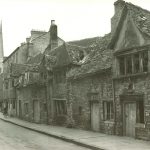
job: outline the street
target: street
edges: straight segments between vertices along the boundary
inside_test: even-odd
[[[89,150],[86,148],[84,148],[71,143],[70,143],[47,136],[24,128],[8,123],[4,122],[1,119],[0,122],[0,150],[78,150]]]

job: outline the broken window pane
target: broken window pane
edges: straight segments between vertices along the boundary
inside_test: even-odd
[[[132,72],[132,57],[131,56],[127,56],[126,59],[126,66],[127,66],[126,70],[127,74],[131,74]]]
[[[142,56],[140,57],[142,57],[143,67],[143,72],[147,72],[148,70],[148,51],[144,51],[146,52],[142,52]]]
[[[139,57],[139,53],[135,53],[137,54],[134,54],[134,73],[136,73],[140,72],[140,66]]]
[[[66,101],[62,100],[55,100],[55,109],[56,115],[65,115],[67,111],[66,110]]]
[[[119,65],[120,71],[120,75],[124,75],[125,73],[125,59],[126,58],[122,57],[120,58],[119,59]]]
[[[144,105],[143,100],[138,102],[137,103],[137,123],[144,123]]]
[[[110,101],[104,101],[103,104],[103,114],[104,120],[109,120],[113,119],[113,102],[112,101],[108,102]]]

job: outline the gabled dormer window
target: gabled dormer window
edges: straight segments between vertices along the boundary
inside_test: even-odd
[[[148,51],[144,50],[146,51],[135,52],[137,53],[126,54],[118,56],[119,66],[119,75],[127,75],[140,73],[149,71],[148,70]]]

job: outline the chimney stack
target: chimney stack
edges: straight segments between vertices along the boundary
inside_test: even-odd
[[[114,9],[115,11],[114,15],[111,19],[111,29],[112,35],[114,33],[118,24],[123,10],[125,6],[126,2],[122,0],[117,0],[114,4]]]
[[[55,20],[51,20],[50,33],[51,40],[57,40],[57,25],[55,24]]]
[[[117,0],[119,1],[114,2],[115,14],[122,10],[123,9],[125,5],[125,1],[121,0]]]

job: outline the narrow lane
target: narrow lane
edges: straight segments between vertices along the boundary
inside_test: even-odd
[[[1,119],[0,121],[0,150],[88,150],[87,148],[81,147],[77,145],[70,143],[44,135],[27,129],[5,122],[4,123]]]

